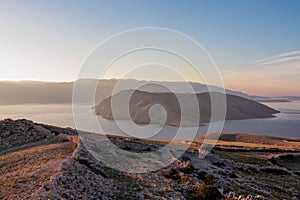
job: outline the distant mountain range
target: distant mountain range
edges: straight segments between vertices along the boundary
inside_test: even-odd
[[[0,81],[0,104],[10,104],[33,103],[72,103],[72,97],[73,87],[75,82],[47,82],[23,81],[18,82],[8,81]],[[140,81],[132,79],[121,80],[113,79],[108,80],[84,79],[76,80],[76,83],[79,83],[82,90],[82,94],[76,98],[76,103],[94,103],[92,102],[86,102],[85,98],[88,93],[86,93],[87,89],[94,85],[98,85],[95,97],[96,102],[99,102],[108,97],[111,96],[113,89],[117,82],[120,81],[121,88],[128,89],[135,88],[137,85],[146,84],[138,90],[150,92],[165,92],[168,90],[158,85],[162,84],[177,89],[173,92],[180,93],[186,93],[185,88],[185,84],[182,82],[170,82],[148,81]],[[259,96],[253,96],[237,91],[227,89],[225,93],[234,95],[257,101],[276,101],[299,100],[300,97],[282,97],[274,98]],[[213,91],[218,92],[222,92],[221,88],[214,86],[209,86],[194,82],[190,83],[196,94],[197,93],[208,92],[208,86]]]

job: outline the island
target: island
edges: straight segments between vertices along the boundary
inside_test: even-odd
[[[193,106],[189,106],[189,104],[193,104],[195,98],[195,94],[183,93],[177,94],[165,92],[158,93],[135,90],[125,90],[103,100],[99,104],[94,107],[96,115],[98,115],[106,119],[115,120],[113,119],[127,120],[131,120],[138,124],[147,124],[151,123],[156,124],[161,124],[162,116],[165,116],[166,120],[164,125],[177,126],[197,126],[214,121],[211,121],[211,97],[215,99],[226,99],[226,102],[220,102],[226,109],[226,113],[225,120],[235,120],[259,118],[269,118],[280,112],[274,109],[255,101],[238,96],[216,92],[207,93],[207,92],[196,94],[196,100],[199,104],[200,117],[195,115],[196,113]],[[165,110],[160,109],[153,113],[152,120],[149,114],[150,110],[153,105],[161,105]],[[128,106],[130,117],[125,113],[127,112],[126,99],[129,99],[129,106]],[[112,99],[113,101],[114,109],[118,111],[114,115],[112,109]],[[224,119],[220,115],[220,118],[214,118],[215,121]],[[184,109],[181,110],[180,102],[183,102]]]

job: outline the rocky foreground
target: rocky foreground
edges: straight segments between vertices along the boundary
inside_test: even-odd
[[[94,158],[80,141],[76,131],[72,129],[64,129],[47,125],[39,124],[26,120],[7,120],[0,121],[0,199],[201,199],[281,199],[300,199],[300,140],[243,134],[223,134],[214,149],[204,159],[200,159],[198,149],[204,140],[200,138],[192,142],[189,150],[182,156],[167,167],[153,172],[137,174],[121,172],[108,167]],[[120,147],[128,151],[140,152],[145,151],[153,151],[165,145],[169,141],[151,141],[113,136],[108,136],[111,141]],[[186,142],[178,140],[178,144]]]

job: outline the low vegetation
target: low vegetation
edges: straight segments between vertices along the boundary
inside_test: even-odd
[[[106,166],[93,157],[77,137],[75,131],[71,129],[63,129],[46,125],[36,124],[26,120],[8,120],[0,122],[0,134],[1,140],[0,149],[0,199],[125,199],[195,199],[212,200],[217,199],[232,200],[299,199],[300,184],[299,171],[299,158],[300,144],[295,140],[285,140],[281,143],[279,138],[264,138],[257,144],[250,143],[244,135],[240,142],[235,135],[228,136],[225,141],[220,140],[215,148],[203,159],[199,159],[198,149],[201,144],[201,139],[194,141],[190,149],[168,166],[156,171],[145,173],[131,173],[121,172]],[[115,136],[107,136],[112,142],[127,151],[134,152],[145,152],[154,151],[169,141],[159,141],[159,142],[127,138]],[[90,134],[95,141],[95,150],[101,147],[102,136]],[[173,152],[178,148],[175,142]],[[31,138],[26,135],[29,131]],[[241,146],[241,142],[248,146]],[[22,137],[27,138],[22,142]]]

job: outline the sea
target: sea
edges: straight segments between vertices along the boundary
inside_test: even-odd
[[[78,104],[74,105],[70,104],[20,104],[16,105],[0,105],[0,121],[7,118],[14,119],[27,119],[35,122],[53,125],[61,127],[70,127],[82,131],[86,131],[101,134],[107,134],[128,136],[158,140],[165,140],[178,139],[189,140],[210,132],[207,130],[216,130],[208,128],[210,127],[223,125],[223,123],[216,122],[199,127],[183,127],[179,128],[170,126],[164,126],[153,124],[145,125],[133,125],[131,121],[121,120],[114,121],[112,120],[108,120],[94,114],[93,106],[91,105]],[[221,128],[221,132],[245,133],[294,138],[300,138],[300,101],[295,101],[291,102],[273,102],[263,103],[268,106],[280,111],[281,112],[277,114],[272,118],[237,120],[227,120]],[[73,112],[73,107],[75,107],[76,113]],[[136,127],[140,127],[142,129],[136,129]]]

